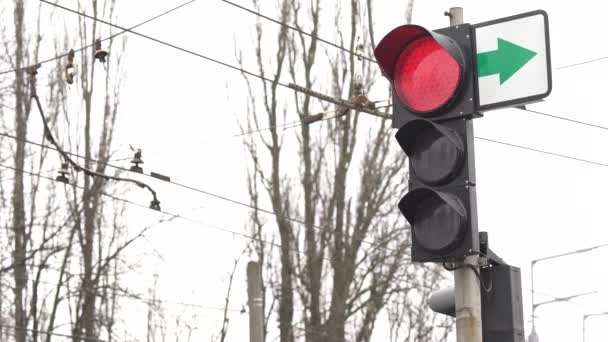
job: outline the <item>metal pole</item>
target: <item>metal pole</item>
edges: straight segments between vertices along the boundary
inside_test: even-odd
[[[588,315],[584,315],[583,318],[582,335],[582,342],[585,342],[585,324],[587,317],[589,317]]]
[[[457,342],[482,342],[481,305],[480,281],[473,270],[469,267],[464,267],[454,271],[455,295],[456,322]],[[463,14],[463,8],[459,7],[454,7],[449,10],[448,14],[451,26],[459,25],[464,23]],[[465,258],[463,263],[471,265],[478,269],[479,255],[472,255]]]
[[[264,338],[263,305],[263,298],[262,285],[261,270],[260,263],[252,261],[248,263],[247,268],[248,297],[250,338],[250,342],[263,342]]]
[[[528,342],[538,342],[538,336],[535,329],[535,312],[536,306],[534,302],[534,297],[535,293],[534,288],[534,272],[533,274],[535,263],[536,265],[537,260],[532,260],[531,263],[531,307],[532,305],[531,315],[532,323],[531,332],[528,338]]]
[[[538,336],[535,329],[535,310],[537,306],[534,301],[534,297],[535,293],[534,288],[534,267],[537,262],[577,254],[588,252],[597,249],[608,246],[608,243],[598,245],[594,246],[573,251],[554,255],[549,256],[532,260],[531,263],[531,307],[532,305],[531,321],[532,325],[531,332],[528,338],[528,342],[538,342]],[[452,18],[451,12],[447,14]]]
[[[608,312],[602,312],[604,313],[587,314],[583,316],[583,324],[582,331],[583,337],[582,341],[585,342],[586,337],[585,336],[586,331],[585,326],[586,319],[593,316],[601,316],[608,315]]]

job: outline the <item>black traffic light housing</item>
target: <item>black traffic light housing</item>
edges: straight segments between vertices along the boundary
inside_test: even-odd
[[[485,286],[490,288],[485,290],[480,286],[481,295],[482,333],[482,340],[488,342],[525,342],[521,282],[521,273],[519,268],[504,264],[500,264],[480,269],[480,276]],[[445,288],[433,292],[429,299],[429,306],[433,311],[456,318],[454,288]]]
[[[486,284],[491,284],[491,290],[486,292],[482,289],[481,301],[482,313],[482,327],[483,341],[502,342],[525,342],[523,312],[522,292],[521,283],[521,272],[519,268],[507,265],[493,265],[495,266],[481,269],[481,277]]]
[[[406,25],[395,28],[382,39],[375,51],[376,58],[385,76],[393,83],[393,127],[399,129],[395,137],[410,160],[409,192],[399,203],[399,208],[412,227],[412,260],[419,262],[440,262],[462,259],[465,255],[479,253],[476,199],[472,117],[476,116],[474,96],[474,65],[472,53],[472,30],[468,23],[431,32],[418,25]]]
[[[440,125],[424,120],[414,120],[403,126],[396,134],[397,140],[410,159],[410,170],[409,191],[398,204],[400,210],[412,227],[412,260],[422,262],[440,262],[460,259],[466,255],[479,253],[479,240],[477,218],[473,140],[473,126],[471,120],[459,119],[444,122]]]

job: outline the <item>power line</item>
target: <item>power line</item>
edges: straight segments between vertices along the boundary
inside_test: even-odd
[[[304,31],[296,27],[290,25],[286,23],[262,14],[254,10],[235,3],[231,1],[227,0],[219,0],[228,4],[260,17],[277,24],[298,32],[311,38],[319,41],[339,49],[357,57],[361,58],[374,63],[378,63],[376,60],[363,55],[357,53],[337,44],[313,34]]]
[[[86,167],[82,167],[71,158],[60,146],[55,139],[44,114],[42,106],[36,91],[36,69],[32,69],[28,70],[30,75],[31,95],[35,101],[41,117],[44,127],[45,136],[57,150],[65,160],[65,162],[70,164],[74,167],[76,171],[81,171],[86,175],[90,177],[98,177],[105,180],[110,180],[131,183],[148,190],[151,194],[153,198],[150,204],[150,207],[156,210],[160,210],[160,203],[157,198],[157,195],[154,189],[147,184],[138,180],[118,176],[108,175],[104,173],[91,170]]]
[[[546,113],[537,111],[535,110],[528,109],[524,107],[513,107],[524,111],[525,111],[552,118],[561,120],[578,124],[592,127],[601,129],[608,130],[608,127],[590,123],[582,121],[572,119],[564,117]]]
[[[52,150],[58,152],[58,149],[53,146],[46,145],[39,143],[26,139],[21,139],[15,136],[5,132],[0,132],[0,136],[3,136],[14,140],[19,141],[40,147],[46,149]],[[95,159],[86,157],[78,154],[67,151],[64,152],[69,155],[87,160],[91,162],[96,163],[106,164],[106,163]],[[126,157],[128,158],[124,158],[113,160],[116,161],[121,161],[131,159],[131,157]]]
[[[556,70],[568,68],[572,67],[586,64],[602,60],[607,59],[608,59],[608,56],[605,56],[597,58],[594,59],[576,63],[559,67],[555,68]]]
[[[259,211],[273,216],[300,224],[307,225],[305,221],[288,216],[282,216],[271,210],[266,209],[243,202],[204,190],[185,184],[165,179],[158,178],[148,174],[142,173],[141,175],[152,178],[157,180],[161,180],[179,187],[203,194],[212,197],[238,205],[246,207],[250,209]],[[91,159],[91,161],[103,164],[110,167],[123,171],[130,172],[130,170],[124,167],[97,160]],[[379,248],[380,244],[364,240],[360,242]],[[327,229],[313,223],[312,227],[320,231]],[[16,139],[18,138],[6,133],[0,133],[4,136]],[[37,143],[32,144],[45,148],[47,146]],[[381,247],[387,250],[395,251],[397,250],[387,247]],[[28,140],[22,140],[27,143],[32,143]],[[77,157],[80,157],[76,154],[71,154]],[[327,119],[335,118],[334,116]]]
[[[185,6],[194,2],[198,0],[191,0],[189,1],[157,15],[136,25],[129,28],[130,29],[125,29],[120,32],[114,34],[100,40],[101,42],[112,39],[124,33],[157,19],[161,17]],[[67,57],[69,53],[66,52],[56,56],[36,63],[38,65],[53,61],[62,58]],[[4,71],[0,72],[0,75],[20,71],[25,70],[33,66],[26,66],[20,68],[9,70]],[[78,52],[88,48],[93,47],[96,43],[91,43],[93,44],[85,45],[78,49],[74,50],[74,52]]]
[[[254,73],[244,69],[205,55],[187,49],[141,33],[132,30],[119,25],[114,24],[99,18],[94,17],[84,13],[65,7],[61,5],[44,0],[39,0],[42,2],[84,17],[121,30],[127,31],[138,36],[151,40],[155,42],[175,49],[207,60],[241,72],[242,73],[264,80],[264,81],[279,85],[291,89],[288,84],[282,83],[277,80],[273,80],[264,76]]]
[[[307,225],[304,221],[287,216],[281,216],[273,211],[265,209],[214,193],[185,184],[165,179],[160,179],[166,182],[174,185],[180,187],[212,197],[238,205],[262,212],[300,224]],[[474,137],[477,139],[512,147],[536,152],[576,161],[587,163],[600,166],[608,167],[608,164],[601,163],[584,159],[546,151],[529,147],[496,140],[482,137]],[[129,169],[119,166],[95,160],[92,160],[123,171],[130,172]],[[361,242],[374,246],[378,246],[378,244],[364,240]],[[318,230],[323,230],[324,228],[314,224],[312,227]],[[159,179],[150,175],[144,173],[142,175],[156,179]],[[13,138],[14,137],[5,133],[0,133],[2,135]],[[46,145],[34,143],[35,144],[42,147]],[[387,247],[381,247],[390,250],[395,250]],[[27,139],[26,143],[30,143]]]
[[[606,164],[589,160],[556,153],[546,151],[529,147],[505,142],[487,138],[479,137],[476,136],[475,138],[481,140],[512,147],[528,150],[540,153],[554,156],[563,158],[577,161],[591,164],[601,166],[608,167],[608,164]]]
[[[40,334],[56,336],[70,338],[76,339],[76,336],[67,334],[58,333],[50,331],[46,331],[21,327],[17,327],[12,325],[0,324],[0,327],[25,331],[38,333]],[[92,338],[84,336],[79,336],[79,339],[81,339],[85,341],[94,342],[108,342],[105,340],[96,338]]]
[[[176,45],[123,27],[89,15],[46,0],[39,0],[42,2],[101,23],[129,32],[136,35],[153,41],[160,44],[170,47],[182,52],[207,60],[234,70],[239,71],[243,74],[258,78],[265,82],[284,87],[292,90],[310,95],[309,90],[294,84],[289,84],[281,82],[278,79],[280,75],[276,75],[274,80],[259,74],[247,70],[220,60],[193,51]],[[311,95],[317,98],[334,103],[341,102],[350,102],[348,101],[338,100],[325,96]],[[357,109],[373,115],[379,115],[371,110],[362,107]],[[345,107],[346,103],[339,103]]]
[[[157,210],[153,209],[148,206],[137,203],[130,200],[118,197],[102,191],[101,190],[100,194],[116,201],[120,201],[128,204],[170,216],[208,228],[232,234],[235,236],[239,236],[252,241],[256,241],[279,248],[281,248],[281,244],[273,242],[228,229],[215,226],[190,218],[163,210]],[[11,169],[19,172],[23,172],[33,176],[52,181],[57,182],[55,179],[42,175],[42,174],[16,168],[16,167],[0,164],[0,167]],[[83,190],[85,188],[74,183],[70,183],[70,185]],[[293,249],[290,249],[291,251],[302,254],[306,253]],[[327,262],[332,260],[324,258]]]

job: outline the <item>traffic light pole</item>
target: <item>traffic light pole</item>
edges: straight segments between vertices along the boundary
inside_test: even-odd
[[[469,267],[463,267],[454,271],[455,299],[457,342],[482,342],[482,323],[480,281],[477,277],[475,271]],[[464,23],[463,16],[463,9],[459,7],[450,8],[447,14],[450,19],[450,26],[456,26]],[[464,258],[464,263],[468,265],[472,265],[478,270],[479,255],[471,255]]]

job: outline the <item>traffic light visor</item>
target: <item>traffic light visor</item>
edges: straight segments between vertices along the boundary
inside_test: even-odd
[[[463,79],[463,55],[456,45],[448,37],[431,32],[417,25],[405,25],[397,28],[387,34],[380,42],[375,51],[376,58],[385,76],[392,80],[395,92],[403,104],[410,110],[421,114],[434,112],[449,104],[456,93]]]
[[[410,192],[403,197],[399,204],[399,208],[412,227],[413,236],[419,246],[429,251],[436,252],[446,251],[452,248],[460,242],[464,236],[467,220],[466,210],[460,200],[453,195],[425,188],[419,188]]]

